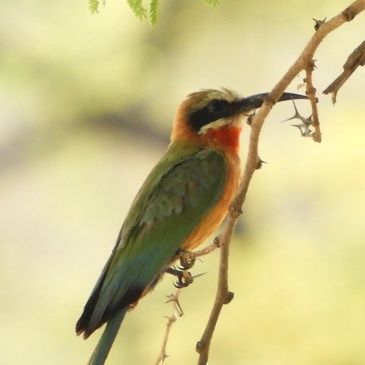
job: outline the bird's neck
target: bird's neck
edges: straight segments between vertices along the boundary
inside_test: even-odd
[[[238,153],[241,128],[235,125],[226,125],[219,128],[212,128],[207,130],[202,137],[202,138],[206,144],[211,145],[220,149],[227,150],[234,153]]]

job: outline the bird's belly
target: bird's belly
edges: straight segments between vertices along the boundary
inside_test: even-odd
[[[181,246],[181,249],[186,250],[193,250],[213,233],[227,215],[229,207],[235,195],[239,183],[240,175],[239,159],[231,157],[231,161],[228,161],[229,168],[228,171],[226,184],[222,198],[219,201],[202,221],[192,232],[187,238]]]

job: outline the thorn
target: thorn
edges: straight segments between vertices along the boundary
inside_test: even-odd
[[[292,124],[290,125],[299,129],[301,134],[303,137],[307,137],[312,136],[314,132],[309,128],[306,126],[302,124]]]
[[[314,18],[312,18],[315,23],[314,28],[316,31],[325,23],[327,18],[326,17],[322,20],[318,20]]]
[[[221,245],[220,239],[217,235],[214,239],[213,244],[214,242],[214,246],[215,245],[219,248]]]
[[[177,302],[175,308],[174,317],[175,315],[175,321],[179,318],[183,316],[184,314],[184,313],[181,306],[180,306],[179,302]]]
[[[267,162],[263,160],[259,157],[258,156],[258,161],[256,167],[256,169],[261,169],[263,164],[267,164]]]
[[[176,292],[165,296],[169,299],[164,303],[176,302],[175,303],[178,301],[178,291]]]
[[[331,93],[331,100],[333,105],[335,105],[337,100],[337,90],[332,92]]]
[[[302,122],[298,124],[292,124],[290,125],[299,129],[302,136],[305,137],[312,136],[313,132],[314,133],[310,127],[313,125],[312,115],[306,118],[301,115],[298,110],[294,101],[295,100],[292,100],[295,112],[294,116],[291,117],[281,122],[284,122],[297,119],[298,119]]]
[[[162,357],[162,363],[169,357],[171,356],[167,354],[164,354]]]
[[[317,68],[316,64],[317,60],[316,59],[312,59],[312,60],[308,62],[307,69],[310,71],[312,71]],[[306,78],[304,79],[307,84]]]
[[[167,299],[166,303],[171,303],[171,302],[175,304],[178,317],[181,317],[184,313],[182,308],[180,304],[178,294],[179,296],[179,290],[174,293],[169,295],[167,295],[168,301]],[[169,318],[167,315],[166,318]]]
[[[196,352],[201,353],[204,347],[202,341],[198,341],[196,344]]]
[[[208,273],[206,272],[202,272],[204,273],[197,274],[191,277],[194,279],[202,276]]]
[[[232,301],[234,297],[234,293],[230,291],[228,291],[226,297],[224,301],[224,304],[228,304]]]

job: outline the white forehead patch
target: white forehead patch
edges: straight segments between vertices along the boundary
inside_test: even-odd
[[[194,110],[197,110],[205,106],[212,100],[217,99],[221,100],[225,100],[231,103],[240,98],[239,94],[232,90],[225,88],[219,89],[221,90],[209,89],[203,90],[189,94],[187,99],[194,99],[194,103],[192,105],[194,106]]]

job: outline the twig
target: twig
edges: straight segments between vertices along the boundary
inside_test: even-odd
[[[167,303],[171,302],[172,304],[173,302],[173,312],[170,316],[166,316],[167,320],[166,327],[164,335],[160,352],[158,357],[154,365],[159,365],[163,363],[164,361],[168,356],[166,351],[168,340],[172,326],[177,320],[179,318],[183,315],[183,312],[180,306],[179,301],[180,289],[177,289],[175,293],[168,296],[168,300]]]
[[[271,109],[274,104],[290,83],[301,70],[305,70],[311,63],[314,54],[319,45],[328,34],[346,22],[351,20],[359,13],[365,9],[365,0],[357,0],[339,14],[328,21],[323,23],[314,34],[298,58],[289,69],[283,77],[272,90],[269,96],[252,120],[251,130],[247,157],[244,171],[241,183],[236,197],[231,207],[227,222],[223,232],[220,236],[220,245],[221,243],[220,255],[219,278],[215,301],[206,327],[200,340],[197,344],[196,349],[199,354],[198,365],[207,365],[211,340],[223,305],[229,302],[233,297],[233,293],[228,291],[228,266],[229,244],[231,239],[239,216],[241,212],[241,207],[245,200],[248,188],[253,175],[260,162],[258,151],[258,143],[261,130],[265,120]]]
[[[193,254],[195,258],[198,257],[204,256],[212,252],[221,246],[220,242],[220,238],[218,235],[216,238],[215,236],[213,243],[203,248],[204,249],[197,250],[191,253]]]
[[[312,75],[315,65],[313,59],[307,66],[305,70],[306,72],[305,82],[306,84],[306,93],[309,99],[311,104],[312,114],[312,126],[314,127],[314,131],[312,137],[315,142],[321,142],[321,135],[319,119],[318,112],[317,103],[318,101],[316,97],[316,89],[313,85]]]
[[[220,250],[220,259],[218,277],[218,286],[215,300],[207,325],[201,338],[196,345],[196,351],[200,354],[198,362],[199,365],[205,364],[207,363],[210,344],[212,336],[222,308],[224,304],[228,304],[233,299],[234,293],[228,290],[228,269],[229,247],[229,242],[230,242],[236,226],[238,216],[241,214],[241,210],[236,210],[231,208],[224,231],[219,237],[220,242],[222,242]]]
[[[323,91],[323,94],[332,94],[332,100],[333,104],[335,104],[338,91],[348,79],[356,69],[360,66],[365,66],[365,41],[363,41],[348,57],[343,67],[344,71]]]

